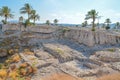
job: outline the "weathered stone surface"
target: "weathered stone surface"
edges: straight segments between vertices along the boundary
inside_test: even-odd
[[[91,69],[95,69],[101,66],[91,63],[87,62],[89,63],[84,63],[83,65]]]
[[[24,31],[25,30],[31,32],[38,32],[42,34],[38,34],[40,35],[35,37],[39,37],[41,39],[48,39],[52,38],[53,40],[54,38],[61,39],[59,38],[63,39],[61,38],[65,39],[64,38],[72,40],[81,44],[84,44],[88,46],[93,46],[99,44],[116,44],[120,43],[120,38],[119,34],[114,33],[116,32],[111,31],[97,30],[94,32],[89,29],[72,28],[68,27],[67,31],[66,28],[64,31],[64,28],[53,26],[41,26],[31,27],[33,26],[28,27],[25,29],[24,30],[24,26],[21,27],[23,28],[22,31]],[[17,26],[19,25],[3,25],[3,31],[10,30],[19,30],[21,29]]]
[[[97,31],[93,32],[89,30],[84,30],[80,29],[76,30],[78,29],[70,29],[70,30],[65,32],[64,35],[64,37],[75,41],[79,43],[85,44],[85,45],[89,46],[93,46],[97,44],[115,44],[120,43],[120,36],[116,35],[115,34],[110,32],[104,31],[100,30],[102,31]]]
[[[116,63],[111,63],[111,67],[116,70],[120,71],[120,62],[114,62]]]
[[[52,66],[47,66],[49,67],[43,67],[40,69],[39,70],[32,78],[31,80],[37,80],[49,75],[55,73],[61,72],[59,69]]]
[[[38,68],[46,67],[52,64],[57,63],[58,63],[58,60],[57,59],[53,59],[55,58],[51,56],[47,53],[43,51],[42,51],[38,53],[37,52],[32,55],[28,55],[23,53],[20,53],[21,56],[24,61],[30,63],[28,64],[33,65]],[[41,56],[40,57],[40,53],[45,54]],[[37,54],[37,55],[36,56],[36,54]],[[47,56],[47,54],[48,54],[48,55]],[[45,55],[46,55],[46,56],[45,57]]]
[[[93,69],[95,70],[92,70],[88,68],[83,65],[84,63],[85,62],[74,61],[70,61],[72,62],[67,62],[60,65],[60,69],[64,72],[77,77],[91,76],[92,76],[96,74],[97,72],[97,70]]]
[[[119,52],[115,52],[105,51],[99,51],[95,53],[96,54],[90,57],[92,60],[95,59],[102,61],[109,62],[119,62],[120,60],[120,53]]]
[[[97,75],[98,77],[101,76],[109,74],[118,73],[118,71],[111,69],[113,68],[107,67],[101,67],[97,69],[96,77]]]
[[[32,80],[37,80],[44,76],[48,75],[52,73],[59,72],[64,72],[71,75],[78,77],[85,77],[100,76],[106,74],[119,72],[119,63],[116,62],[120,62],[120,50],[116,51],[112,50],[106,51],[103,49],[111,47],[112,49],[114,45],[113,46],[110,44],[116,44],[120,42],[119,40],[119,36],[118,35],[114,35],[107,31],[99,31],[93,32],[89,30],[76,29],[72,29],[71,27],[71,29],[64,32],[65,33],[54,30],[48,33],[44,32],[46,33],[26,32],[14,32],[6,35],[0,36],[0,38],[4,38],[9,39],[6,37],[8,37],[12,38],[8,41],[16,40],[14,42],[13,44],[9,44],[12,46],[15,43],[18,43],[19,48],[21,53],[19,53],[23,61],[24,63],[24,61],[28,63],[37,67],[39,69],[38,70],[37,74],[32,77]],[[34,54],[25,54],[21,51],[25,48],[27,48],[34,52],[32,53]],[[4,52],[2,55],[1,53],[2,57],[6,55]],[[40,31],[48,30],[46,29],[48,28],[43,28],[45,29]],[[103,45],[98,45],[100,44],[105,44]],[[112,63],[115,62],[115,64]],[[100,51],[103,50],[105,51]]]
[[[69,46],[63,45],[56,43],[50,43],[48,44],[44,44],[44,49],[50,53],[55,57],[59,59],[60,62],[64,62],[73,60],[77,58],[82,59],[86,58],[82,55],[83,54],[79,52],[70,48]]]

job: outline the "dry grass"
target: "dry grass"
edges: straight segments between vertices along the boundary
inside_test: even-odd
[[[9,74],[9,77],[14,80],[16,80],[19,75],[17,71],[18,70],[13,70],[15,71],[11,71]]]
[[[24,49],[24,54],[31,55],[35,54],[28,49]]]
[[[4,69],[0,69],[0,78],[5,78],[7,75],[7,71]]]
[[[72,76],[62,73],[56,73],[58,74],[53,74],[49,76],[42,79],[43,80],[84,80],[82,79],[78,79]]]
[[[12,62],[19,62],[21,58],[20,57],[17,53],[16,55],[12,56]]]
[[[120,80],[120,73],[118,74],[114,74],[108,75],[101,77],[98,79],[96,80]]]

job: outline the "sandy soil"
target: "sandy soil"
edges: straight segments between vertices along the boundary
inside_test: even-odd
[[[79,79],[74,77],[67,74],[61,73],[56,73],[58,74],[53,74],[42,79],[43,80],[82,80],[84,79]]]
[[[120,74],[112,74],[110,75],[106,75],[99,78],[96,80],[120,80]]]

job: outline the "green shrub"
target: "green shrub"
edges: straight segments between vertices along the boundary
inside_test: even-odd
[[[0,63],[0,69],[2,69],[3,64]]]
[[[57,47],[56,52],[60,54],[64,54],[64,53],[59,47],[58,49]]]
[[[109,48],[111,49],[106,49],[111,52],[115,52],[117,50],[113,48]]]
[[[92,28],[92,31],[95,31],[95,28]]]
[[[70,31],[70,29],[69,28],[63,28],[62,31],[64,34],[66,31]]]

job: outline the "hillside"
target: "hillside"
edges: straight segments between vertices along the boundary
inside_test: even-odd
[[[0,79],[4,80],[11,79],[17,80],[21,79],[26,80],[41,80],[39,79],[48,80],[78,80],[82,78],[84,79],[82,80],[92,79],[90,80],[95,80],[100,77],[111,74],[118,74],[120,70],[120,50],[119,41],[120,37],[118,36],[119,32],[110,31],[106,31],[104,30],[92,32],[88,29],[82,28],[84,29],[76,28],[70,28],[66,27],[66,28],[51,27],[47,26],[41,27],[34,27],[33,26],[31,30],[30,27],[26,30],[22,29],[24,31],[17,30],[14,26],[13,28],[5,26],[4,28],[4,32],[1,33],[0,38]]]

